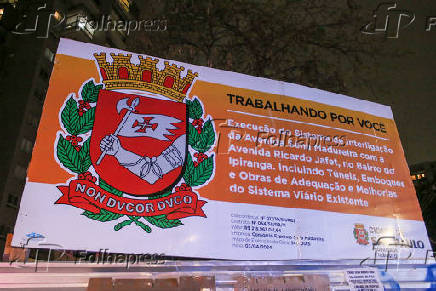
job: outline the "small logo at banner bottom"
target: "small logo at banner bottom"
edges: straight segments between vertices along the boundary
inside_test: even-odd
[[[363,224],[356,224],[355,223],[353,232],[354,238],[355,238],[357,243],[361,245],[368,245],[369,243],[369,238],[367,230],[365,229]]]

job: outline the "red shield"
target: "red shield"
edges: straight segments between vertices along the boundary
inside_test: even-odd
[[[135,95],[124,94],[106,90],[100,90],[96,108],[94,125],[90,145],[90,154],[92,163],[98,175],[110,185],[123,192],[131,195],[144,196],[160,192],[174,186],[181,177],[187,149],[186,137],[187,119],[187,109],[184,103]]]

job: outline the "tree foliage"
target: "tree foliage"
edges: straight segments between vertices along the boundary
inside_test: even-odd
[[[311,86],[335,92],[347,93],[347,83],[349,79],[363,81],[375,54],[381,54],[375,42],[371,42],[360,33],[360,29],[369,19],[361,17],[362,11],[357,4],[350,0],[319,1],[285,0],[266,1],[260,0],[183,1],[171,0],[164,3],[159,2],[148,8],[142,7],[140,17],[167,19],[167,31],[143,33],[138,31],[130,40],[128,48],[137,52],[190,63]]]

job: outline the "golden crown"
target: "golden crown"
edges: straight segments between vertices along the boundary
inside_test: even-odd
[[[164,62],[165,68],[161,71],[155,68],[160,59],[153,59],[148,57],[138,56],[140,63],[137,65],[131,63],[131,54],[124,55],[111,53],[113,63],[106,62],[106,53],[94,54],[100,68],[100,73],[107,90],[116,89],[132,89],[146,91],[166,96],[177,101],[182,102],[194,79],[198,74],[188,70],[185,77],[181,78],[180,73],[184,71],[184,67],[179,67],[166,61]]]

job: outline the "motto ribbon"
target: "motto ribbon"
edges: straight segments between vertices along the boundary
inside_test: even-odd
[[[145,216],[166,215],[168,219],[177,219],[192,216],[198,216],[207,217],[201,208],[207,201],[199,200],[197,194],[191,191],[180,191],[163,198],[145,200],[135,199],[124,197],[120,197],[106,191],[97,185],[87,180],[74,180],[68,185],[56,186],[62,192],[63,196],[58,199],[54,204],[65,204],[74,206],[98,214],[102,208],[114,213],[136,216]]]

